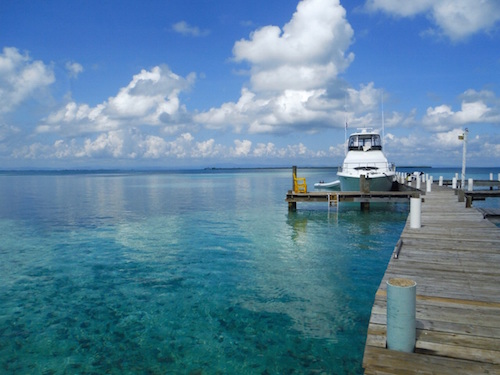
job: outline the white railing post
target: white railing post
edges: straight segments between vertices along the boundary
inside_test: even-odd
[[[468,180],[468,191],[473,191],[473,180],[474,179],[470,178]]]
[[[420,197],[418,198],[410,198],[410,228],[415,229],[419,229],[421,226],[421,199]]]

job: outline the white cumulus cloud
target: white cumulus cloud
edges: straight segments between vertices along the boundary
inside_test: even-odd
[[[493,28],[500,19],[500,2],[497,0],[480,0],[476,1],[466,0],[413,0],[409,1],[393,0],[366,0],[366,8],[371,11],[382,11],[395,16],[402,17],[411,17],[420,14],[425,14],[437,25],[439,32],[445,35],[454,41],[461,40],[479,32],[488,31]]]
[[[36,129],[38,133],[56,133],[75,136],[82,134],[114,130],[135,126],[163,126],[167,128],[173,126],[179,129],[179,123],[183,121],[187,115],[187,111],[180,103],[179,96],[181,92],[189,89],[194,82],[195,75],[191,74],[184,78],[174,73],[166,66],[157,66],[149,70],[144,70],[133,76],[132,80],[127,86],[120,89],[117,95],[98,105],[91,107],[86,104],[68,103],[57,111],[50,114]]]
[[[70,77],[75,78],[81,73],[84,71],[83,67],[81,64],[74,62],[67,62],[65,65],[65,67],[68,72]]]
[[[446,104],[428,108],[425,115],[422,120],[422,124],[435,131],[444,131],[459,126],[466,126],[474,124],[500,124],[500,101],[492,92],[487,90],[479,92],[472,90],[468,90],[462,96],[462,100],[460,110],[454,110],[450,105]]]
[[[463,141],[459,139],[459,135],[463,135],[463,129],[458,128],[445,132],[441,132],[436,134],[431,143],[437,148],[452,149],[456,149],[461,145]]]
[[[314,132],[326,127],[343,125],[343,100],[331,98],[330,87],[337,91],[336,82],[338,74],[346,69],[355,56],[347,51],[353,39],[353,30],[346,18],[346,11],[337,0],[301,0],[290,21],[281,28],[277,26],[265,26],[253,32],[248,39],[242,39],[234,44],[233,53],[235,62],[245,62],[249,64],[250,80],[251,88],[243,87],[239,101],[223,103],[220,107],[195,115],[195,121],[211,129],[232,128],[235,132],[262,133],[285,133],[298,130],[309,132]]]
[[[234,155],[237,156],[246,156],[250,153],[252,144],[252,142],[248,140],[242,140],[244,141],[239,140],[235,140],[234,143],[235,144],[234,151]]]
[[[206,30],[203,30],[198,27],[189,25],[186,21],[181,21],[172,25],[172,29],[176,32],[186,36],[200,37],[209,35],[211,31],[204,29]]]
[[[41,61],[33,61],[28,54],[21,54],[17,48],[9,47],[5,47],[0,55],[0,114],[13,111],[18,105],[53,83],[55,79],[54,73],[52,67],[45,64]]]
[[[274,157],[276,154],[276,148],[274,144],[270,142],[266,144],[262,143],[258,143],[253,151],[254,156],[259,157]]]
[[[248,40],[243,39],[235,43],[233,50],[235,61],[248,61],[251,65],[251,81],[253,89],[257,91],[279,91],[288,89],[299,90],[306,90],[324,87],[325,83],[347,68],[354,58],[354,54],[346,52],[352,41],[353,30],[346,18],[346,11],[340,4],[338,0],[303,0],[298,4],[297,9],[292,18],[282,29],[277,26],[267,26],[253,32]]]

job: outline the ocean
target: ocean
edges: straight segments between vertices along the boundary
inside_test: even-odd
[[[408,204],[372,204],[369,212],[361,212],[357,204],[341,204],[338,210],[321,203],[299,204],[297,212],[289,212],[284,198],[292,183],[292,170],[284,169],[109,172],[0,172],[0,374],[360,374],[367,327],[374,296],[408,215]],[[305,177],[311,190],[315,181],[335,179],[335,169],[304,169],[298,168],[298,176]],[[461,170],[430,170],[436,180],[440,173],[448,178]],[[489,179],[489,172],[500,173],[498,169],[476,170],[478,178]]]

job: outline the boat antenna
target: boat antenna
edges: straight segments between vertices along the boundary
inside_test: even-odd
[[[348,126],[347,113],[347,96],[345,93],[344,101],[344,105],[345,121],[345,126],[344,128],[345,132],[344,143],[344,148],[345,156],[347,155],[347,151],[348,147],[347,143],[347,130]]]
[[[385,125],[384,112],[384,108],[383,91],[381,94],[381,103],[382,109],[381,107],[382,115],[382,146],[384,150],[385,148],[385,143],[384,145],[385,137]]]

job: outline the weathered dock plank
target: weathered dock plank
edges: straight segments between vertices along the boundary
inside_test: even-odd
[[[451,358],[415,353],[410,354],[406,353],[390,351],[383,348],[372,347],[367,353],[365,350],[365,361],[374,364],[369,368],[365,369],[365,374],[370,375],[385,375],[426,374],[459,375],[499,374],[497,365],[474,361]]]
[[[427,194],[422,205],[421,228],[411,229],[408,221],[401,236],[402,245],[396,259],[391,259],[374,301],[368,331],[363,363],[365,374],[500,374],[500,266],[500,229],[484,218],[482,213],[472,208],[465,208],[451,189],[433,186],[433,192]],[[403,353],[386,349],[386,322],[387,307],[386,280],[394,277],[406,277],[417,282],[416,320],[417,326],[417,337],[414,353]]]

